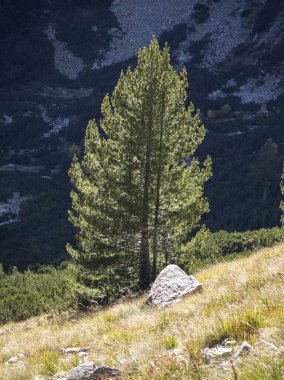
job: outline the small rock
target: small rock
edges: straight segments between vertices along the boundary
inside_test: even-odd
[[[88,353],[86,352],[79,352],[78,356],[81,358],[89,356],[88,355]]]
[[[66,380],[98,380],[105,379],[111,377],[115,377],[121,374],[121,371],[117,369],[109,367],[102,366],[94,368],[94,364],[90,362],[89,363],[85,363],[80,365],[77,367],[72,369],[66,376]]]
[[[171,264],[162,270],[152,286],[150,293],[146,302],[146,304],[161,307],[163,307],[175,302],[179,301],[187,295],[202,290],[202,286],[193,276],[189,276],[180,268],[176,265]]]
[[[88,353],[86,352],[79,352],[78,356],[80,360],[81,363],[85,363],[86,362],[88,357]]]
[[[231,340],[227,338],[227,339],[224,340],[221,345],[226,347],[229,346],[235,346],[237,343],[237,341],[233,340]]]
[[[59,371],[61,372],[56,373],[55,378],[58,379],[62,380],[66,380],[65,376],[65,372],[63,371]],[[40,378],[39,380],[45,380],[44,378]]]
[[[117,369],[108,367],[100,366],[102,367],[99,367],[95,368],[94,373],[94,379],[99,379],[104,378],[102,379],[109,377],[115,377],[120,375],[121,373],[121,371]]]
[[[69,348],[63,348],[61,349],[64,354],[73,354],[85,352],[90,350],[92,348],[90,347],[71,347]]]
[[[15,356],[10,358],[6,363],[7,364],[12,365],[10,364],[14,364],[20,361],[25,359],[26,358],[24,354],[19,354]]]
[[[82,364],[68,372],[66,376],[66,380],[93,380],[94,378],[94,364],[92,363],[85,363],[83,364]]]
[[[177,362],[181,365],[187,365],[189,358],[187,354],[181,349],[179,348],[175,348],[175,349],[168,351],[168,355],[174,357]]]
[[[231,371],[231,363],[229,361],[226,361],[222,362],[219,364],[221,369],[223,369],[221,370],[227,372]]]
[[[227,347],[219,345],[220,346],[218,346],[211,348],[206,348],[204,351],[204,353],[210,357],[219,357],[229,355],[234,350],[230,347]]]
[[[184,351],[183,350],[179,348],[176,348],[171,351],[173,355],[178,356],[184,355]]]
[[[247,341],[243,341],[242,343],[237,349],[232,357],[232,359],[230,360],[235,361],[242,353],[247,352],[247,353],[251,351],[252,347]]]

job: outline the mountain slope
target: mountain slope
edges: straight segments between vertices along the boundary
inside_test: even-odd
[[[85,315],[66,317],[62,316],[33,318],[22,323],[13,323],[2,327],[0,331],[0,380],[29,379],[40,374],[42,379],[63,377],[65,371],[77,365],[81,360],[75,355],[63,355],[60,349],[70,347],[89,347],[87,361],[94,361],[96,365],[107,365],[120,368],[123,372],[122,379],[206,379],[234,379],[234,374],[228,357],[221,356],[205,364],[203,349],[217,345],[227,338],[235,340],[235,346],[247,339],[253,346],[251,353],[243,356],[234,365],[239,379],[281,379],[283,374],[283,355],[284,333],[283,329],[284,255],[284,244],[261,250],[250,256],[215,265],[195,275],[203,284],[203,291],[165,309],[152,309],[144,306],[145,296],[132,301],[126,301],[99,311]],[[24,358],[13,364],[5,364],[8,359],[22,353]]]
[[[100,103],[105,93],[112,91],[122,69],[134,64],[138,49],[148,44],[153,34],[157,35],[161,43],[169,41],[175,69],[185,65],[189,75],[189,98],[201,110],[207,133],[206,139],[198,154],[203,157],[209,154],[213,157],[214,175],[206,190],[210,200],[211,213],[204,220],[212,230],[240,231],[276,226],[279,222],[279,183],[284,151],[284,97],[283,93],[284,41],[284,4],[282,0],[202,0],[154,1],[119,0],[69,1],[2,0],[0,18],[0,154],[0,260],[6,268],[14,264],[21,269],[36,263],[56,263],[66,258],[65,243],[73,239],[74,233],[67,220],[67,210],[70,206],[70,183],[67,174],[73,151],[83,152],[83,138],[88,119],[100,117]]]

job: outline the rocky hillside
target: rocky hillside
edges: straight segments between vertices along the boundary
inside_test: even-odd
[[[173,62],[177,70],[184,64],[189,70],[189,97],[200,110],[207,130],[206,140],[199,152],[200,156],[212,154],[215,174],[207,190],[212,210],[205,220],[211,229],[244,230],[277,225],[279,221],[279,180],[283,155],[284,134],[283,129],[284,6],[282,0],[214,0],[139,1],[129,0],[60,1],[56,0],[2,0],[0,18],[0,140],[0,260],[5,266],[16,265],[21,268],[29,264],[61,261],[65,256],[65,242],[73,239],[73,232],[66,219],[69,202],[70,183],[67,174],[73,152],[82,153],[84,131],[88,120],[93,117],[99,118],[99,109],[102,98],[107,91],[112,91],[121,69],[134,64],[138,49],[148,44],[153,34],[157,35],[162,43],[168,41],[171,47]]]
[[[235,379],[244,380],[283,379],[284,373],[283,295],[284,287],[284,245],[279,245],[273,248],[265,249],[250,256],[230,262],[218,264],[196,274],[197,279],[202,283],[203,291],[189,296],[183,300],[163,308],[145,306],[146,297],[120,303],[114,306],[84,315],[78,315],[42,316],[19,323],[8,324],[0,327],[0,380],[49,379],[66,379],[70,380],[91,379],[108,379],[107,374],[115,375],[119,379],[130,380],[207,379],[226,380]],[[89,377],[78,376],[83,373],[89,374]],[[93,373],[100,375],[94,378]]]

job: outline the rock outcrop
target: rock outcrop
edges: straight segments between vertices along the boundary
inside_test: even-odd
[[[202,290],[202,286],[193,276],[189,276],[180,268],[176,265],[171,264],[162,270],[152,286],[149,296],[146,302],[146,304],[160,307],[164,307],[172,303],[177,302],[189,294],[197,292]]]
[[[88,362],[80,365],[77,367],[72,369],[66,376],[66,380],[97,380],[110,378],[118,376],[121,374],[121,371],[117,369],[103,366],[95,367],[93,363],[92,362]]]

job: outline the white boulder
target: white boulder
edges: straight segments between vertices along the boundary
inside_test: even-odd
[[[189,294],[197,292],[202,290],[202,286],[193,276],[189,276],[180,268],[176,265],[171,264],[162,270],[156,279],[152,287],[146,303],[153,306],[164,307],[172,303],[177,302]]]

